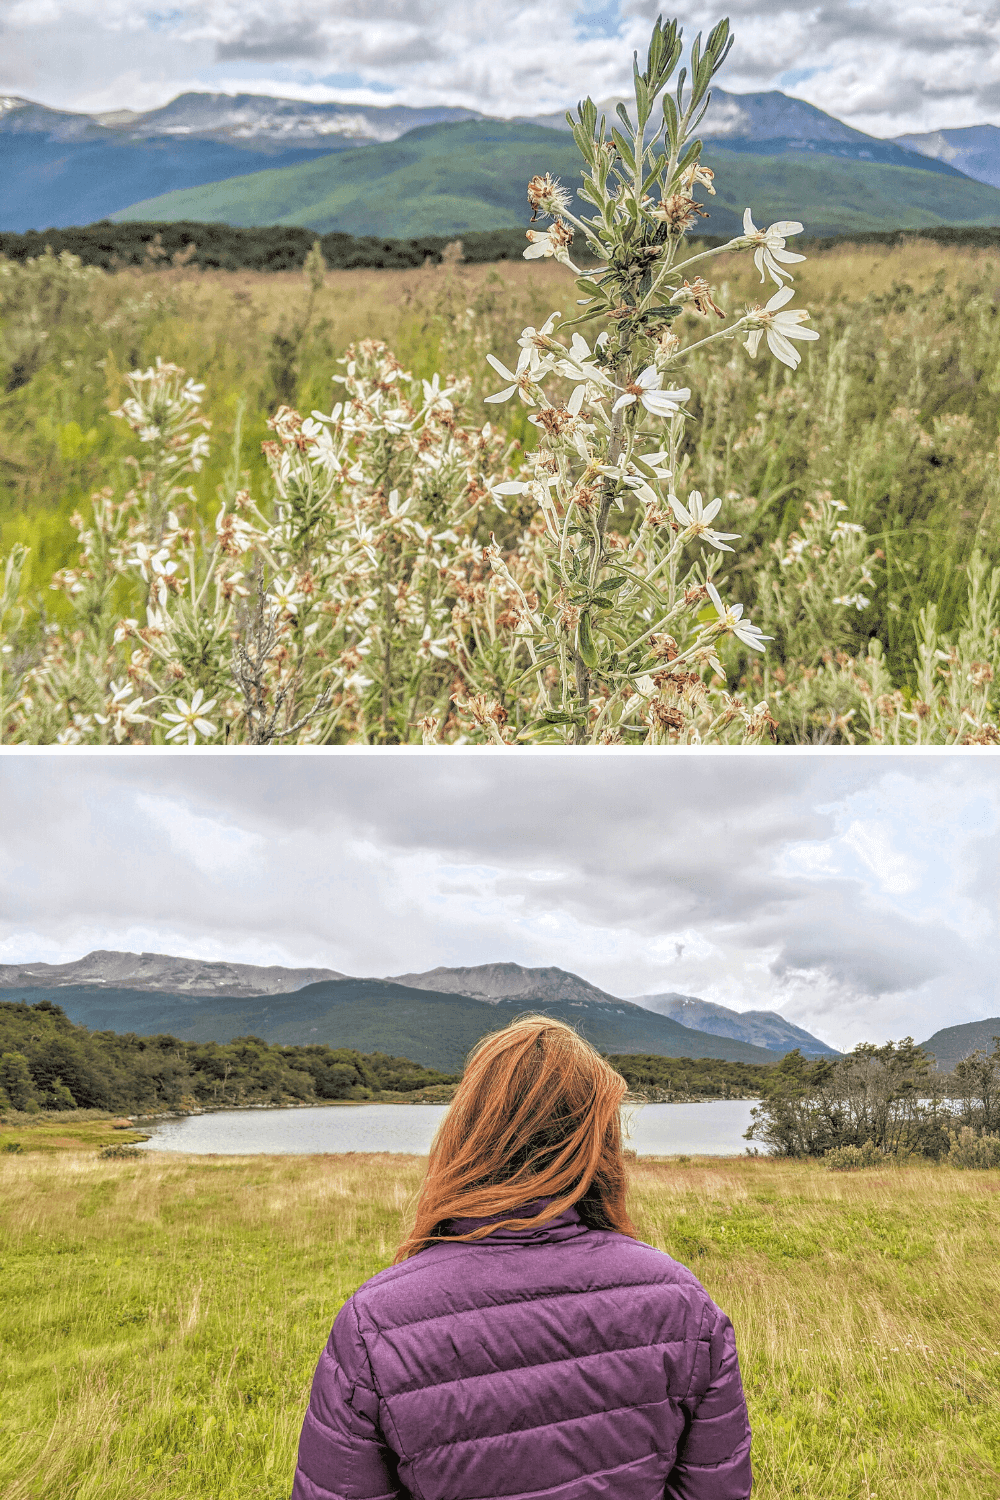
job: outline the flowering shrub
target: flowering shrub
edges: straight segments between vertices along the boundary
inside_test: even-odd
[[[741,236],[685,258],[685,238],[716,188],[695,132],[731,40],[720,22],[667,93],[682,48],[676,23],[656,23],[631,114],[621,105],[610,125],[586,99],[570,122],[585,163],[579,215],[562,184],[542,174],[527,186],[536,221],[524,256],[564,264],[580,290],[579,315],[561,325],[557,314],[521,332],[516,360],[485,356],[501,383],[487,404],[521,403],[538,437],[530,454],[474,415],[468,376],[414,380],[383,343],[369,339],[348,348],[330,411],[276,410],[265,447],[273,493],[251,498],[235,459],[209,525],[200,521],[195,484],[210,443],[200,385],[166,362],[127,376],[129,394],[115,414],[138,438],[131,489],[95,494],[88,516],[76,515],[80,557],[51,580],[68,598],[70,621],[29,630],[19,595],[24,548],[8,554],[0,596],[0,739],[32,743],[297,743],[646,744],[755,743],[773,738],[894,743],[993,743],[1000,634],[1000,576],[974,560],[966,626],[943,639],[931,605],[921,618],[917,697],[893,685],[877,640],[862,658],[848,654],[849,622],[869,605],[879,550],[830,492],[817,495],[794,532],[756,570],[753,621],[723,572],[751,503],[699,478],[691,383],[706,382],[705,356],[771,358],[789,372],[800,365],[799,343],[820,337],[792,302],[793,220],[758,228],[748,208]],[[749,251],[770,298],[728,318],[700,269],[722,251]],[[685,312],[721,325],[685,346],[673,327]],[[309,264],[310,314],[323,278],[317,254]],[[574,265],[573,246],[584,241],[589,268]]]

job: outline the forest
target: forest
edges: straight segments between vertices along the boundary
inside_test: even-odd
[[[405,239],[334,233],[319,235],[305,227],[286,225],[251,227],[189,221],[115,223],[105,220],[89,225],[18,232],[0,231],[0,258],[20,264],[48,253],[74,255],[82,265],[110,272],[136,267],[147,271],[187,267],[208,270],[274,272],[301,270],[313,245],[317,242],[328,270],[417,268],[453,260],[474,264],[520,260],[525,246],[525,230],[516,227],[464,233],[460,236],[428,235]],[[919,238],[942,246],[980,250],[1000,247],[1000,227],[930,227],[920,230]],[[913,231],[891,230],[854,233],[848,239],[853,245],[895,247],[914,239]],[[848,236],[801,239],[814,254],[847,243]],[[697,243],[708,249],[724,244],[723,236],[697,235]]]
[[[993,1052],[974,1051],[948,1072],[936,1069],[932,1057],[909,1038],[880,1046],[861,1044],[839,1060],[810,1062],[797,1051],[785,1055],[772,1072],[767,1094],[756,1109],[746,1138],[762,1142],[770,1154],[788,1157],[823,1157],[831,1166],[854,1167],[913,1158],[942,1159],[963,1167],[1000,1167],[1000,1037],[993,1037]]]
[[[450,258],[475,263],[520,259],[526,243],[524,229],[501,229],[464,234],[459,242],[448,236],[423,236],[405,240],[333,232],[319,236],[312,230],[296,226],[239,227],[221,223],[180,222],[116,224],[106,220],[91,225],[20,233],[0,232],[0,257],[21,263],[50,251],[57,256],[65,252],[75,255],[83,266],[95,266],[109,272],[137,266],[148,270],[186,266],[210,270],[271,272],[301,270],[312,246],[318,242],[328,270],[413,268]]]
[[[61,1008],[45,998],[32,1006],[24,1002],[0,1002],[0,1108],[32,1113],[44,1110],[99,1109],[131,1113],[268,1103],[290,1105],[379,1098],[384,1095],[410,1095],[427,1088],[455,1084],[457,1078],[397,1057],[335,1048],[325,1045],[273,1046],[252,1035],[225,1044],[184,1042],[168,1035],[146,1037],[102,1031],[96,1033],[70,1022]]]
[[[607,1059],[626,1080],[631,1094],[655,1102],[682,1102],[702,1099],[757,1098],[767,1093],[775,1073],[773,1065],[722,1061],[709,1058],[679,1058],[642,1054],[611,1054]]]

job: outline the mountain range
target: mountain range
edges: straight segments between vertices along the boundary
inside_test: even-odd
[[[658,1003],[674,997],[624,1000],[561,968],[498,963],[464,968],[440,968],[385,978],[352,978],[324,969],[293,969],[194,960],[162,955],[99,951],[60,965],[34,963],[0,966],[0,997],[16,1000],[28,992],[60,1003],[72,1021],[92,1029],[143,1034],[169,1033],[191,1041],[225,1041],[251,1032],[269,1041],[301,1044],[314,1041],[405,1056],[429,1066],[454,1071],[477,1038],[527,1009],[541,1010],[575,1024],[603,1051],[771,1063],[795,1045],[811,1056],[838,1054],[798,1027],[788,1041],[777,1013],[756,1013],[746,1030],[761,1031],[761,1014],[771,1021],[771,1045],[762,1045],[742,1033],[739,1013],[708,1004],[712,1025],[700,1029],[692,1020],[695,1011],[681,1007],[679,1020],[662,1012]]]
[[[378,979],[346,979],[309,984],[293,992],[252,997],[196,996],[89,985],[33,989],[31,1000],[47,998],[62,1007],[70,1019],[93,1030],[144,1035],[168,1034],[184,1040],[225,1042],[253,1034],[268,1042],[301,1045],[316,1043],[402,1057],[448,1073],[460,1072],[468,1051],[480,1037],[526,1011],[524,1001],[504,999],[489,1007],[467,995],[413,988]],[[601,1051],[679,1057],[712,1057],[736,1062],[775,1063],[780,1054],[742,1042],[703,1034],[624,1001],[610,999],[606,1002],[535,1002],[529,1007],[573,1024]],[[23,988],[0,991],[3,1000],[25,998]]]
[[[203,961],[158,954],[95,950],[79,960],[58,964],[0,965],[0,988],[53,989],[64,986],[125,988],[143,993],[170,993],[183,996],[206,996],[249,997],[279,993],[290,993],[315,982],[346,978],[334,970],[316,968],[294,969],[216,961]]]
[[[795,1048],[814,1060],[842,1054],[774,1011],[741,1011],[671,991],[622,999],[559,967],[528,967],[504,962],[465,967],[441,967],[384,978],[354,978],[323,968],[288,968],[100,950],[67,964],[0,964],[0,999],[50,998],[75,1022],[93,1030],[174,1035],[184,1040],[224,1042],[252,1033],[270,1042],[300,1045],[316,1042],[399,1056],[448,1072],[459,1070],[470,1047],[482,1036],[530,1008],[567,1020],[604,1052],[769,1063]],[[1000,1016],[940,1030],[922,1044],[945,1070],[976,1049],[991,1050],[993,1037],[1000,1034]]]
[[[934,1056],[940,1070],[948,1070],[977,1050],[989,1053],[993,1052],[995,1039],[1000,1037],[1000,1015],[979,1021],[941,1029],[920,1045]]]
[[[755,1010],[739,1012],[712,1002],[675,993],[667,993],[634,997],[638,1004],[667,1016],[685,1026],[717,1036],[734,1037],[781,1053],[798,1048],[804,1056],[813,1058],[841,1056],[838,1052],[805,1030],[788,1021],[777,1012]]]
[[[19,230],[87,223],[106,217],[220,220],[236,224],[298,223],[314,229],[397,236],[505,227],[526,223],[523,175],[530,156],[543,169],[575,179],[580,165],[562,112],[507,122],[464,109],[355,106],[257,96],[187,93],[146,114],[123,110],[90,115],[59,111],[19,97],[0,98],[0,229]],[[815,233],[936,224],[1000,222],[1000,197],[971,180],[990,172],[988,143],[966,151],[925,136],[886,141],[865,135],[815,107],[776,91],[739,95],[716,89],[701,132],[731,189],[734,205],[713,202],[712,232],[731,233],[730,216],[753,197],[763,214],[783,216],[782,202],[795,196]],[[746,157],[773,164],[754,175]],[[392,149],[406,140],[410,147],[400,155]],[[610,115],[616,100],[600,104]]]
[[[948,129],[922,134],[901,135],[894,140],[897,145],[958,169],[969,177],[1000,188],[1000,127],[987,124],[964,128]]]
[[[117,223],[189,221],[249,226],[298,225],[322,234],[337,232],[392,238],[444,235],[522,226],[528,222],[524,183],[536,173],[549,172],[570,185],[579,179],[580,156],[570,134],[532,123],[469,121],[419,127],[393,142],[363,146],[315,160],[147,198],[112,216]],[[907,166],[800,149],[767,156],[728,140],[706,142],[702,160],[716,171],[716,195],[707,199],[706,233],[728,236],[741,233],[744,207],[751,204],[757,223],[797,217],[818,237],[899,228],[1000,223],[1000,191],[959,174],[931,170],[929,161],[913,154]]]

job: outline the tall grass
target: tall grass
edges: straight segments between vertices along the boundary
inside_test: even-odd
[[[10,1500],[284,1500],[289,1490],[297,1436],[315,1361],[341,1301],[390,1259],[423,1168],[420,1158],[400,1156],[201,1158],[149,1155],[138,1161],[100,1162],[92,1153],[32,1154],[0,1156],[0,1246],[5,1292],[1,1308],[0,1491]],[[1000,1283],[996,1174],[926,1167],[831,1175],[813,1163],[683,1158],[634,1162],[632,1203],[641,1236],[689,1264],[736,1325],[755,1436],[756,1495],[762,1500],[931,1500],[994,1500],[1000,1489]]]
[[[952,631],[965,603],[967,563],[975,546],[1000,562],[998,435],[1000,260],[993,250],[955,250],[916,240],[900,247],[842,247],[810,256],[797,277],[798,298],[823,334],[794,376],[769,357],[751,361],[737,345],[728,363],[696,362],[691,378],[697,415],[687,440],[702,490],[729,496],[725,513],[744,534],[731,569],[734,590],[756,613],[776,566],[774,558],[819,495],[847,504],[847,519],[865,526],[880,552],[869,608],[842,613],[835,647],[855,653],[873,635],[882,640],[894,677],[912,680],[919,611],[935,602],[941,631]],[[158,353],[204,381],[214,449],[196,487],[204,516],[212,513],[218,487],[235,467],[246,472],[255,498],[269,499],[269,479],[260,451],[268,417],[281,402],[329,411],[338,359],[352,339],[382,337],[416,375],[467,373],[481,396],[495,384],[484,354],[509,349],[519,330],[556,308],[575,313],[575,289],[561,266],[505,263],[396,272],[331,272],[306,321],[308,290],[299,274],[165,272],[81,273],[32,278],[11,264],[0,281],[0,504],[0,553],[21,541],[31,546],[24,592],[51,617],[66,607],[46,586],[53,571],[71,560],[77,538],[68,520],[95,490],[122,479],[124,458],[136,449],[132,434],[109,414],[124,396],[123,371],[151,364]],[[733,255],[714,262],[716,293],[730,309],[765,297],[750,263]],[[481,411],[527,443],[535,437],[518,402]]]

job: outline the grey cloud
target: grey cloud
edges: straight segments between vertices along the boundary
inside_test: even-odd
[[[302,20],[289,24],[266,24],[259,27],[246,27],[237,35],[216,44],[215,61],[274,60],[314,57],[321,58],[327,53],[328,48],[316,24],[310,21]]]
[[[59,760],[8,757],[0,763],[6,810],[2,840],[5,931],[82,932],[108,922],[228,943],[236,957],[264,936],[282,944],[291,962],[321,961],[355,972],[507,957],[579,967],[573,951],[545,948],[544,927],[512,928],[507,913],[520,910],[526,922],[579,923],[581,929],[656,939],[692,929],[709,936],[725,957],[686,971],[701,974],[767,960],[778,997],[812,988],[817,1015],[860,996],[885,1002],[954,971],[975,974],[983,966],[956,936],[908,918],[867,895],[859,881],[790,879],[773,873],[774,856],[786,843],[830,837],[833,817],[814,808],[881,783],[890,759],[755,755],[733,757],[581,757],[568,768],[565,757],[495,757],[187,757],[177,755]],[[148,810],[180,803],[242,838],[246,846],[225,868],[203,870],[152,821]],[[428,932],[429,906],[397,876],[407,861],[430,857],[451,867]],[[932,796],[943,763],[907,761],[916,796]],[[471,889],[479,892],[479,914],[459,920],[452,905]],[[976,769],[947,762],[951,782],[970,785]],[[470,865],[499,870],[495,883],[470,877]],[[375,851],[371,861],[346,852],[360,839]],[[553,882],[529,878],[541,869],[561,873]],[[622,991],[609,969],[597,980]]]

